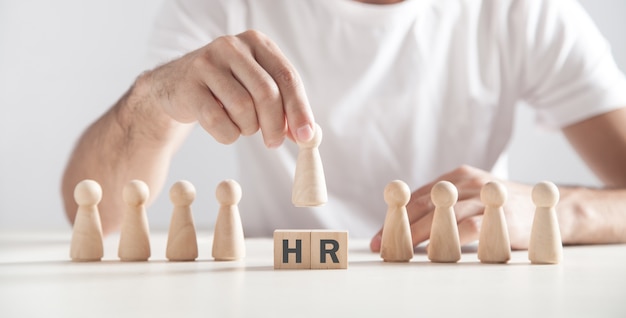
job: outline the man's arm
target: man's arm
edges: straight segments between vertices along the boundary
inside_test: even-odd
[[[557,210],[563,244],[593,244],[626,243],[626,107],[618,110],[606,113],[569,126],[562,130],[573,146],[607,187],[596,189],[580,187],[560,187],[560,200],[557,206]],[[459,200],[455,206],[460,239],[463,245],[478,239],[484,206],[480,200],[480,190],[485,183],[496,179],[492,174],[469,166],[461,166],[414,191],[407,206],[414,246],[429,238],[434,207],[430,199],[430,190],[435,183],[441,180],[451,181],[458,188]],[[504,180],[499,180],[507,186],[508,198],[504,208],[511,241],[512,248],[527,250],[535,208],[530,200],[531,186]],[[371,241],[371,249],[376,252],[380,250],[381,229]]]
[[[560,222],[565,225],[564,242],[574,244],[626,243],[626,107],[618,110],[612,111],[563,128],[564,134],[583,159],[606,186],[602,189],[564,189],[560,205],[562,211],[570,211],[570,214],[560,214]]]
[[[131,89],[108,111],[87,129],[79,140],[72,154],[65,171],[62,182],[62,193],[68,218],[73,223],[77,207],[73,195],[75,185],[83,179],[90,178],[100,183],[103,189],[103,198],[99,206],[104,234],[118,230],[122,219],[123,204],[121,192],[125,184],[132,179],[139,179],[146,182],[154,195],[159,192],[165,181],[171,157],[191,128],[193,124],[182,124],[174,120],[149,99],[149,85],[146,73],[140,77]]]
[[[313,116],[299,75],[277,46],[264,35],[256,31],[247,31],[235,36],[222,36],[207,45],[180,58],[141,75],[124,97],[86,131],[80,139],[69,161],[62,181],[62,192],[67,215],[72,222],[77,211],[73,196],[74,186],[82,179],[90,178],[100,183],[103,189],[103,198],[99,206],[104,234],[117,230],[121,222],[123,204],[121,193],[125,184],[132,179],[140,179],[146,182],[154,195],[162,188],[172,156],[190,130],[193,123],[197,122],[220,143],[233,143],[241,135],[251,135],[261,130],[265,144],[269,147],[278,147],[286,137],[303,142],[310,140],[313,135]]]

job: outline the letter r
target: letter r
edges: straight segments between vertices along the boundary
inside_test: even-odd
[[[320,242],[320,263],[326,263],[326,255],[329,254],[331,258],[333,263],[340,263],[336,254],[339,249],[339,242],[335,240],[331,239],[321,239]],[[332,248],[328,249],[327,248],[328,245],[332,245]]]

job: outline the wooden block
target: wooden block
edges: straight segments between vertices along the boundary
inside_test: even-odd
[[[311,269],[347,269],[348,265],[348,231],[314,230],[311,233]]]
[[[274,233],[274,269],[311,269],[311,230],[276,230]]]
[[[274,269],[347,269],[348,265],[348,231],[316,230],[276,230],[274,233]]]

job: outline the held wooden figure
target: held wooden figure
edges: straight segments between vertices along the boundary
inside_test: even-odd
[[[123,199],[126,204],[119,241],[118,256],[123,261],[147,261],[151,255],[148,221],[145,208],[145,204],[149,196],[149,188],[143,181],[137,180],[132,180],[123,188]]]
[[[193,217],[190,206],[195,199],[196,195],[195,187],[188,181],[183,180],[175,183],[170,190],[170,199],[174,206],[169,229],[166,254],[167,259],[171,261],[194,261],[198,256],[197,237]]]
[[[74,195],[75,200],[78,205],[78,209],[75,217],[71,242],[70,253],[71,260],[77,262],[96,261],[100,261],[103,256],[103,236],[100,217],[97,205],[100,201],[102,197],[102,190],[100,185],[96,182],[92,180],[83,180],[75,186]]]
[[[224,180],[218,186],[216,192],[216,196],[220,206],[215,226],[212,253],[215,260],[222,261],[232,261],[241,259],[245,257],[245,248],[244,235],[238,206],[237,205],[241,199],[242,195],[242,191],[240,186],[235,180]]]
[[[507,198],[506,188],[499,182],[492,181],[484,185],[481,190],[481,200],[485,206],[484,214],[480,232],[478,251],[478,258],[483,263],[505,263],[510,260],[511,254],[510,240],[506,221],[504,213],[503,206]]]
[[[436,262],[453,263],[459,261],[461,257],[461,251],[460,242],[456,218],[453,206],[456,204],[458,197],[458,190],[453,184],[447,181],[440,181],[434,185],[431,191],[431,199],[435,207],[433,221],[431,227],[430,242],[428,248],[428,256],[431,261]]]
[[[297,159],[292,192],[292,203],[298,207],[307,207],[324,205],[327,201],[327,191],[324,172],[322,163],[318,148],[322,140],[322,129],[316,124],[313,138],[309,141],[305,143],[298,143],[299,151]]]
[[[530,241],[528,250],[529,260],[534,264],[556,264],[561,262],[563,253],[561,236],[555,209],[559,199],[559,190],[552,182],[544,181],[534,186],[532,193],[532,199],[536,207],[531,233]]]
[[[388,206],[386,217],[384,223],[380,251],[382,259],[387,262],[408,262],[413,256],[413,247],[409,221],[406,206],[410,198],[410,190],[407,184],[399,180],[395,180],[388,184],[384,191],[384,199]]]

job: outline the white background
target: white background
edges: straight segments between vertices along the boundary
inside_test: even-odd
[[[22,0],[0,0],[0,230],[17,229],[69,229],[63,213],[59,187],[62,172],[73,145],[82,131],[118,99],[142,70],[146,39],[161,1],[138,0],[134,1]],[[545,132],[534,127],[533,116],[529,109],[521,107],[516,125],[514,138],[510,150],[510,177],[514,180],[532,183],[545,179],[561,183],[595,185],[599,184],[558,132]],[[179,179],[188,179],[197,186],[198,198],[194,204],[194,215],[199,228],[210,228],[215,218],[217,206],[214,197],[215,186],[222,179],[236,177],[233,148],[216,143],[207,135],[197,129],[175,158],[166,188]],[[622,70],[626,70],[626,44],[624,40],[626,0],[583,0],[582,2],[612,45],[615,57]],[[167,195],[161,195],[148,212],[152,229],[164,229],[168,227],[171,207]]]

